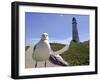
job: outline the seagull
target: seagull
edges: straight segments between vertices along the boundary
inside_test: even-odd
[[[37,63],[40,61],[45,61],[45,62],[44,66],[45,64],[45,68],[47,64],[46,61],[49,60],[52,64],[57,65],[63,66],[67,66],[70,64],[63,60],[63,58],[59,55],[55,55],[52,50],[49,43],[48,38],[49,40],[48,35],[47,33],[43,33],[41,36],[41,38],[39,42],[35,45],[33,49],[33,53],[32,56],[35,61],[36,61],[35,65],[35,69],[37,67]]]
[[[47,33],[43,33],[41,36],[41,40],[34,46],[33,53],[33,58],[36,62],[35,67],[37,67],[37,62],[41,61],[45,61],[45,68],[46,66],[46,62],[49,58],[50,56],[50,52],[51,50],[50,45],[48,39],[48,34]]]

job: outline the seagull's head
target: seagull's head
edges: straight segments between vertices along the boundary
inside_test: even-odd
[[[43,33],[41,37],[41,40],[48,40],[48,34],[47,33]]]

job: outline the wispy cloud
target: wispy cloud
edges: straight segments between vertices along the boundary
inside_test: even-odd
[[[52,39],[50,40],[51,44],[52,42],[65,44],[70,44],[70,41],[73,39],[70,37],[66,39]]]
[[[72,38],[70,37],[66,39],[59,39],[53,38],[49,39],[49,42],[54,43],[55,42],[56,43],[69,44],[70,44],[70,42]],[[30,46],[34,45],[39,42],[40,38],[31,38],[25,41],[26,45],[26,46]]]
[[[72,39],[72,37],[68,37],[67,39],[59,39],[53,38],[49,38],[49,42],[51,43],[55,43],[53,42],[57,43],[68,44],[70,44],[70,43]],[[31,38],[25,41],[26,45],[26,46],[30,46],[34,45],[39,42],[40,38]],[[83,34],[85,35],[78,37],[80,38],[80,42],[86,41],[89,40],[89,34]]]
[[[35,43],[39,43],[37,42],[41,39],[39,38],[31,38],[27,40],[26,40],[25,44],[26,42],[26,46],[31,46],[37,44]]]

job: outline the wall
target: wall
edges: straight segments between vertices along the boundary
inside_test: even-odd
[[[0,3],[0,81],[12,81],[14,80],[10,78],[10,73],[11,69],[10,71],[11,65],[11,5],[10,5],[12,1],[15,1],[13,0],[1,0]],[[75,76],[71,76],[59,77],[47,78],[43,78],[35,79],[33,80],[36,81],[42,81],[40,80],[48,81],[46,80],[50,81],[52,80],[59,81],[86,81],[84,80],[89,81],[95,81],[93,80],[97,81],[100,80],[100,74],[96,75],[89,75]],[[60,1],[56,0],[21,0],[22,1],[29,1],[33,2],[31,1],[41,2],[50,3],[71,4],[75,4],[82,5],[83,3],[87,5],[95,5],[99,7],[98,11],[99,10],[100,10],[100,1],[98,0],[58,0]],[[100,15],[98,17],[98,21],[100,21]],[[34,79],[26,79],[28,81],[30,80],[31,81]],[[99,69],[100,67],[100,63],[98,63],[99,65]],[[100,27],[100,24],[97,26]],[[98,28],[98,32],[99,30],[100,28]],[[100,62],[100,58],[98,61]],[[98,14],[100,14],[100,11],[99,12]],[[100,37],[99,40],[97,41],[100,41]],[[100,45],[100,43],[97,44]],[[100,57],[100,55],[97,56]],[[19,1],[21,1],[19,0],[17,0]],[[98,47],[100,47],[99,45]],[[100,32],[99,33],[100,35]]]

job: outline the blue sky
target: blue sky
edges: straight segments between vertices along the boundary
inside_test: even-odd
[[[65,14],[56,14],[44,13],[40,13],[26,12],[25,15],[25,44],[28,45],[33,45],[37,43],[40,39],[42,33],[47,32],[49,36],[49,41],[52,42],[56,42],[65,44],[69,44],[72,38],[72,18],[75,17],[77,21],[77,25],[79,36],[81,42],[84,41],[89,40],[89,16],[87,15],[81,15]]]

